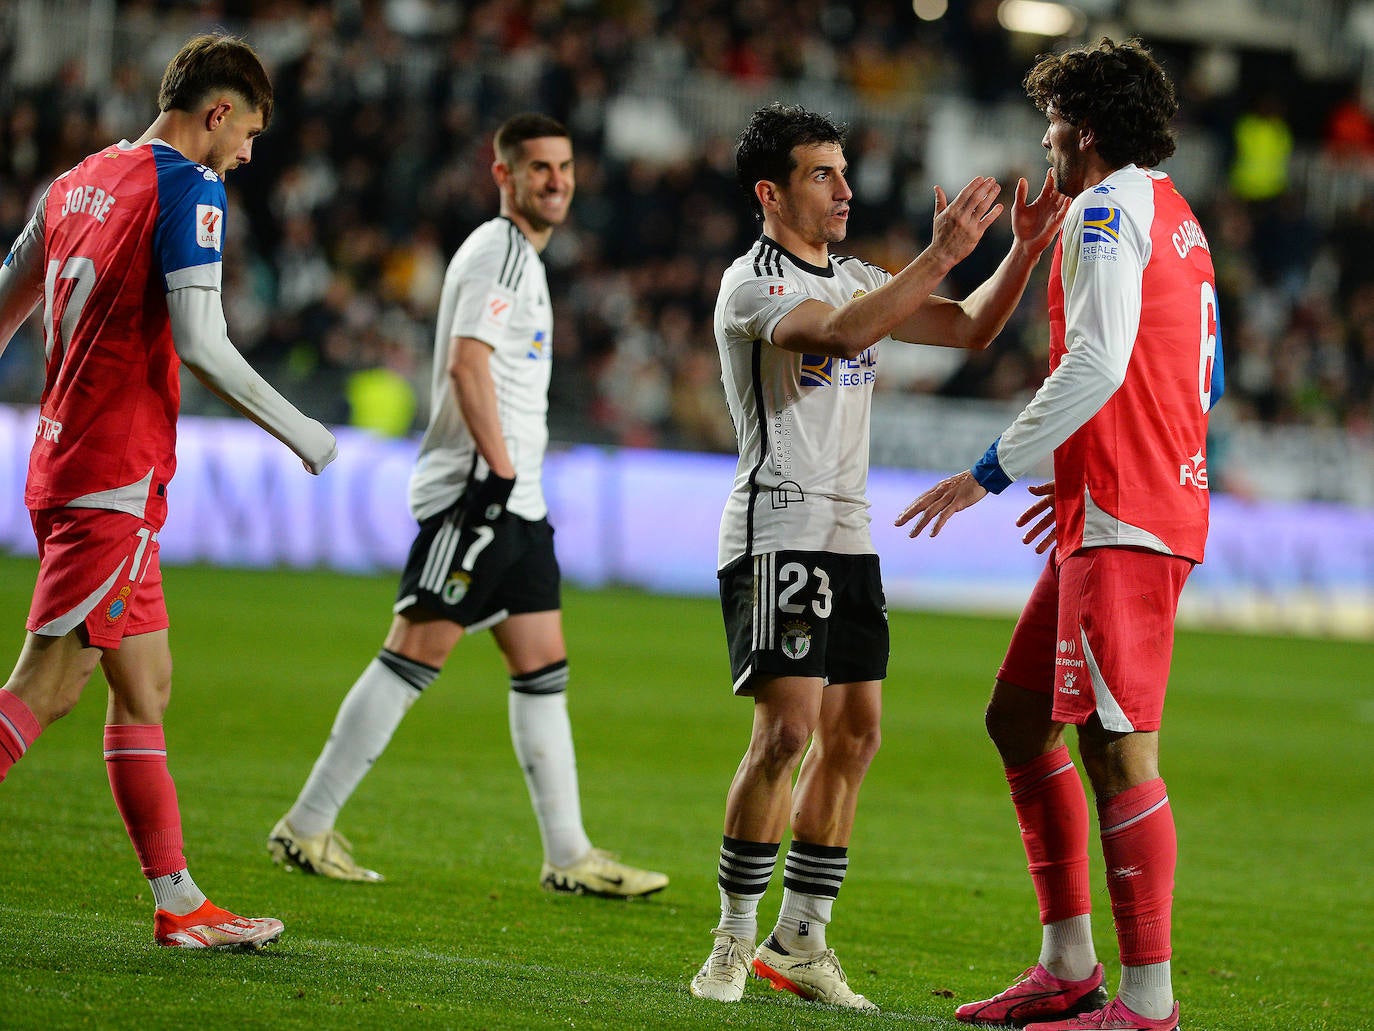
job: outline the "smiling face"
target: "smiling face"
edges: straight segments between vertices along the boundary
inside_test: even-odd
[[[519,156],[511,166],[498,161],[497,176],[507,214],[517,214],[537,235],[549,231],[566,220],[575,188],[574,167],[571,142],[567,137],[549,136],[526,140],[519,145]]]
[[[781,235],[789,235],[808,248],[823,248],[846,238],[849,209],[853,194],[845,178],[847,166],[841,145],[832,143],[798,145],[791,151],[795,165],[786,184],[772,184],[771,189],[765,186],[772,202],[763,201],[766,222],[776,223]],[[789,241],[778,240],[786,247]]]

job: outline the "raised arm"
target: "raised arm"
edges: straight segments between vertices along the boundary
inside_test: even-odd
[[[773,345],[793,352],[852,358],[895,331],[929,300],[931,293],[957,263],[969,254],[1004,208],[996,201],[1000,188],[992,177],[978,177],[971,181],[951,202],[937,185],[933,240],[910,264],[882,286],[836,308],[815,299],[804,301],[781,319],[773,334]]]
[[[1018,180],[1012,215],[1013,244],[994,274],[960,302],[933,295],[917,311],[894,330],[893,337],[904,341],[980,350],[986,348],[1002,329],[1021,297],[1038,260],[1060,227],[1071,200],[1055,190],[1052,170],[1047,172],[1041,191],[1035,200],[1028,203],[1028,184],[1024,178]]]

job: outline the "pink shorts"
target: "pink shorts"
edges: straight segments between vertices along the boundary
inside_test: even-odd
[[[59,637],[84,625],[90,646],[117,649],[123,637],[166,629],[169,623],[163,591],[156,529],[137,516],[109,510],[61,508],[30,512],[38,544],[40,566],[26,629],[38,635]]]
[[[1108,732],[1155,731],[1160,727],[1171,661],[1178,599],[1194,563],[1186,559],[1132,548],[1093,548],[1081,550],[1057,565],[1053,555],[1037,581],[1018,621],[997,679],[1039,693],[1053,693],[1053,720],[1081,725],[1095,714]]]

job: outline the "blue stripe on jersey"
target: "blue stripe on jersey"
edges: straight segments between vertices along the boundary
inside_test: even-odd
[[[205,166],[192,162],[173,148],[153,143],[157,174],[158,213],[153,245],[158,270],[166,282],[166,277],[183,269],[219,264],[222,260],[223,225],[227,204],[224,184],[217,174]]]
[[[1209,411],[1216,405],[1224,393],[1225,382],[1221,323],[1218,315],[1215,333],[1216,339],[1211,380]]]

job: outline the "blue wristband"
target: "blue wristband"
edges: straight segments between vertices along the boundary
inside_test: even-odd
[[[998,458],[998,446],[1001,440],[1000,435],[988,448],[984,454],[974,466],[971,471],[974,478],[984,489],[993,494],[999,494],[1014,481],[1003,471]]]

